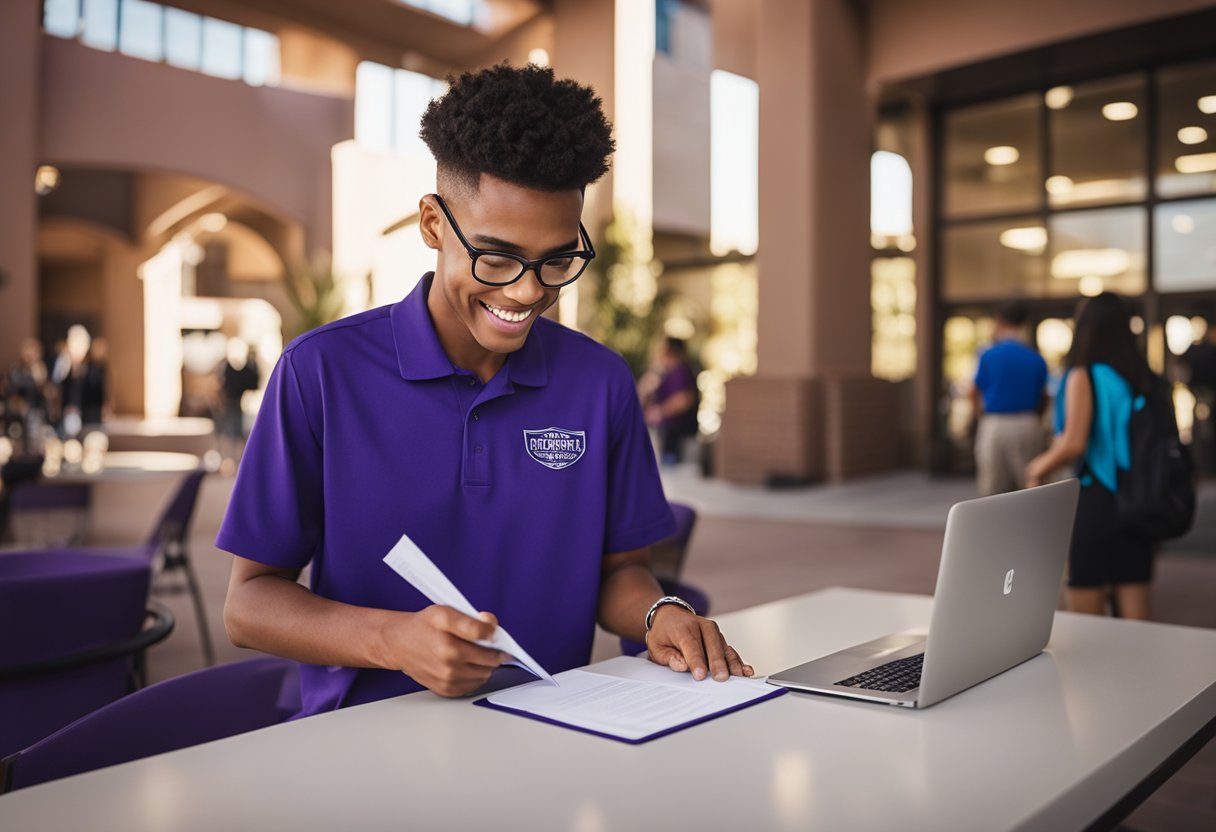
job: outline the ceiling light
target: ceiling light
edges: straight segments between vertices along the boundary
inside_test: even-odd
[[[1179,234],[1188,234],[1192,233],[1195,227],[1195,221],[1190,215],[1184,214],[1178,214],[1171,218],[1171,226],[1174,231]]]
[[[1044,97],[1045,103],[1048,108],[1055,110],[1063,109],[1069,105],[1073,98],[1073,89],[1068,86],[1059,86],[1048,90]]]
[[[1043,227],[1037,226],[1035,227],[1018,227],[1006,229],[1001,232],[999,239],[1001,245],[1012,249],[1034,253],[1041,253],[1045,250],[1047,242],[1047,230]]]
[[[1084,296],[1089,297],[1093,297],[1102,293],[1105,287],[1103,280],[1100,276],[1092,275],[1088,275],[1081,278],[1078,285],[1079,292]]]
[[[1203,127],[1195,126],[1187,126],[1178,130],[1177,136],[1179,141],[1184,144],[1191,145],[1200,144],[1207,140],[1208,136],[1208,132]]]
[[[1216,171],[1216,152],[1185,155],[1176,158],[1175,165],[1176,170],[1181,173],[1199,173]]]
[[[1015,147],[1009,146],[995,146],[987,149],[984,153],[984,159],[989,165],[998,166],[1003,166],[1012,164],[1018,161],[1020,157],[1019,151]]]
[[[37,194],[41,196],[47,195],[54,191],[58,186],[60,182],[60,173],[59,169],[51,165],[42,165],[37,168],[35,178],[35,189]]]
[[[1126,101],[1110,102],[1102,107],[1102,115],[1109,120],[1114,121],[1123,121],[1130,120],[1136,117],[1138,113],[1138,108],[1134,103]]]
[[[1216,114],[1216,95],[1209,95],[1199,98],[1197,103],[1200,111],[1206,114]]]
[[[1077,249],[1061,252],[1053,257],[1050,270],[1053,277],[1063,279],[1079,279],[1088,276],[1110,277],[1120,275],[1130,268],[1130,256],[1126,250],[1114,248],[1102,249]]]
[[[1070,193],[1073,189],[1074,185],[1073,181],[1070,177],[1062,175],[1054,175],[1047,179],[1045,185],[1048,192],[1055,195],[1062,195]]]

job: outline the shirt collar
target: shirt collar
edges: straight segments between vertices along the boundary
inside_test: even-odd
[[[457,371],[440,343],[427,307],[427,299],[435,273],[427,272],[412,291],[392,308],[390,315],[400,375],[405,379],[416,381],[443,378],[453,374]],[[547,365],[546,354],[538,328],[545,325],[545,321],[536,321],[520,349],[507,357],[505,368],[508,379],[513,383],[536,387],[547,384]]]

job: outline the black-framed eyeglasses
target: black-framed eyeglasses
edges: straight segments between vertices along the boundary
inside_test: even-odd
[[[577,279],[596,255],[587,231],[580,220],[578,232],[587,249],[555,253],[536,260],[529,260],[514,254],[476,248],[469,243],[442,197],[437,194],[432,194],[470,257],[473,277],[482,284],[493,286],[505,286],[515,283],[529,271],[534,271],[541,285],[547,288],[558,288],[568,285]]]

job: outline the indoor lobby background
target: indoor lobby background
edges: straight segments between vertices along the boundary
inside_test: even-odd
[[[434,260],[417,235],[418,198],[434,189],[434,164],[417,134],[421,112],[451,74],[504,62],[536,62],[596,88],[615,127],[618,149],[610,174],[589,190],[583,219],[601,255],[552,314],[623,352],[640,372],[662,335],[686,339],[697,364],[700,433],[685,464],[663,470],[670,498],[691,501],[702,514],[685,572],[725,611],[832,584],[931,593],[947,506],[974,494],[970,381],[1000,304],[1016,298],[1030,311],[1029,335],[1057,379],[1070,345],[1076,301],[1109,289],[1126,296],[1151,367],[1171,378],[1180,429],[1206,476],[1216,472],[1211,405],[1191,393],[1184,354],[1216,325],[1216,3],[1193,0],[515,0],[4,0],[0,23],[0,369],[14,365],[27,338],[39,341],[49,363],[74,324],[106,343],[106,432],[111,450],[190,452],[219,466],[217,369],[238,343],[264,383],[285,344],[311,326],[403,297]],[[1159,620],[1212,627],[1216,570],[1216,495],[1207,482],[1195,531],[1163,552],[1154,599]],[[1211,828],[1216,819],[1216,763],[1209,748],[1131,819],[1130,828]],[[192,541],[219,661],[246,655],[226,643],[219,623],[228,563],[211,546],[232,482],[222,469],[203,485]],[[88,522],[89,539],[110,543],[142,535],[160,510],[164,488],[133,482],[97,489]],[[176,634],[149,654],[152,678],[199,668],[199,631],[185,602]],[[260,398],[256,383],[236,401],[242,424],[251,425]],[[5,459],[26,439],[21,425],[0,444]]]

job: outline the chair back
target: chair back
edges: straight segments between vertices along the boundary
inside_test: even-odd
[[[679,580],[686,558],[688,548],[697,519],[696,509],[686,504],[668,501],[676,523],[675,531],[666,538],[653,545],[651,558],[652,568],[664,594],[681,597],[691,605],[699,616],[709,615],[710,600],[707,594],[697,587]],[[645,644],[622,638],[619,642],[623,655],[638,655],[646,650]]]
[[[80,719],[3,761],[6,783],[0,783],[0,791],[15,789],[232,736],[282,722],[291,715],[280,706],[285,693],[298,686],[298,665],[290,660],[266,657],[212,667],[164,681],[131,694]]]
[[[0,671],[72,655],[139,635],[143,625],[151,575],[148,564],[131,558],[56,550],[0,553]],[[124,695],[128,689],[132,659],[128,656],[45,673],[10,678],[0,673],[0,757],[31,744],[89,712]]]
[[[651,557],[652,568],[656,575],[662,579],[677,580],[682,572],[690,540],[697,521],[697,514],[695,509],[687,504],[669,501],[669,505],[676,522],[675,531],[668,537],[653,545]]]
[[[183,479],[164,510],[145,543],[145,547],[155,552],[159,548],[183,542],[187,537],[194,513],[198,495],[206,470],[200,467],[188,473]]]

